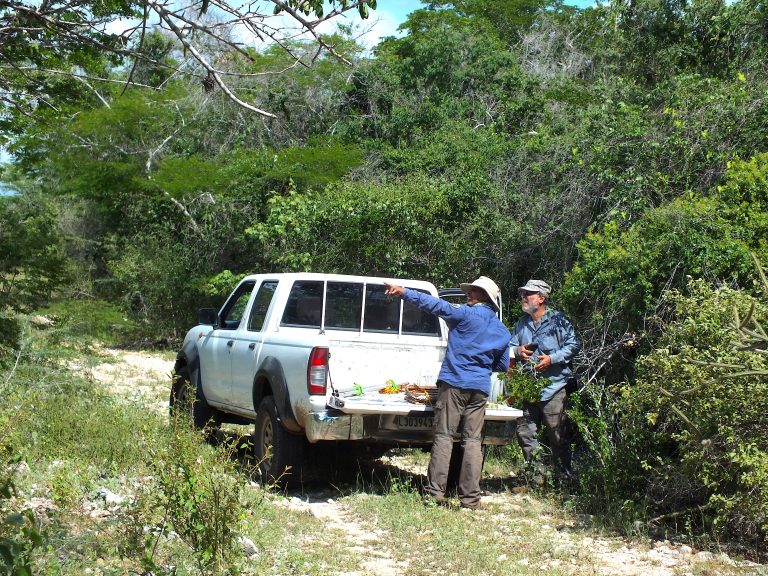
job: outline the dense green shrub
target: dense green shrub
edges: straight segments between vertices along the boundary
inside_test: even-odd
[[[8,457],[7,446],[0,446],[0,568],[3,574],[7,574],[11,576],[30,576],[34,573],[33,558],[35,551],[45,544],[45,534],[41,529],[39,520],[31,509],[16,511],[10,505],[11,499],[17,496],[14,477],[18,469],[18,458]]]
[[[424,176],[417,176],[380,183],[348,181],[329,186],[322,194],[301,194],[294,190],[284,195],[274,195],[269,201],[269,212],[265,219],[246,231],[263,244],[262,253],[280,270],[306,270],[401,277],[422,277],[441,283],[454,283],[468,277],[497,270],[524,233],[521,227],[504,215],[500,191],[469,173],[464,178],[449,182]]]
[[[632,502],[630,513],[650,519],[652,525],[698,534],[710,533],[766,549],[768,545],[768,406],[766,342],[746,346],[736,322],[755,333],[768,322],[768,306],[743,292],[725,287],[713,289],[706,281],[690,281],[687,295],[675,290],[665,294],[665,303],[674,307],[674,318],[666,323],[652,351],[638,359],[636,381],[615,388],[619,430],[614,451],[603,451],[606,467],[591,469],[587,481],[601,484],[607,500]]]
[[[626,332],[644,330],[646,313],[652,313],[663,289],[684,287],[687,276],[729,282],[748,287],[753,266],[749,251],[764,252],[768,238],[768,220],[765,215],[766,199],[768,192],[768,155],[761,153],[748,162],[735,161],[730,164],[725,182],[713,196],[680,198],[649,212],[625,232],[615,223],[606,224],[601,231],[588,233],[579,244],[580,256],[578,262],[568,274],[560,299],[583,327],[594,327],[611,338],[620,339]]]
[[[6,363],[18,349],[22,332],[20,317],[0,312],[0,366]]]
[[[56,212],[49,201],[34,195],[0,196],[0,310],[11,308],[17,310],[27,310],[46,301],[68,278],[69,271],[62,245],[63,239],[57,227]]]

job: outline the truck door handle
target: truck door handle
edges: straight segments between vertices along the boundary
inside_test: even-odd
[[[250,350],[254,350],[255,348],[255,343],[253,342],[251,343],[250,343],[248,347]]]
[[[231,348],[234,344],[234,342],[235,341],[231,340],[229,341],[228,341],[226,345]]]

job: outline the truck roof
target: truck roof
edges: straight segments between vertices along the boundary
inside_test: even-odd
[[[294,280],[310,280],[327,281],[350,282],[374,284],[383,284],[385,281],[413,288],[421,288],[433,294],[437,293],[436,287],[430,282],[421,280],[373,276],[317,273],[297,272],[292,273],[264,273],[252,274],[244,278],[243,281],[270,278]]]

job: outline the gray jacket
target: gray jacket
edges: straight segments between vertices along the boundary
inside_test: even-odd
[[[541,355],[549,355],[551,359],[551,366],[541,375],[549,380],[549,385],[543,388],[541,394],[541,400],[546,401],[565,386],[573,375],[572,366],[572,361],[580,349],[581,345],[570,322],[559,311],[548,309],[537,325],[527,313],[519,319],[513,329],[510,344],[514,349],[520,345],[532,343],[536,345],[531,358]]]

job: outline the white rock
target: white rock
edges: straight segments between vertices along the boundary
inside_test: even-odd
[[[39,315],[35,315],[37,316],[32,316],[29,320],[33,325],[41,327],[48,327],[54,325],[54,320],[45,316]]]
[[[255,543],[251,539],[243,536],[238,537],[238,542],[242,549],[244,553],[250,557],[259,556],[259,551]]]
[[[118,506],[123,504],[126,500],[126,497],[112,492],[106,488],[100,488],[97,493],[99,497],[103,499],[107,505],[114,505]]]
[[[692,554],[693,551],[691,547],[686,545],[682,545],[684,546],[680,546],[679,550],[681,554]]]

